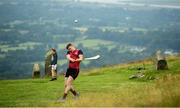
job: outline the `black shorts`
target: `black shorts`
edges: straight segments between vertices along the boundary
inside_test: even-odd
[[[70,76],[75,80],[77,77],[79,73],[79,69],[76,69],[68,68],[66,73],[65,77],[69,77]]]

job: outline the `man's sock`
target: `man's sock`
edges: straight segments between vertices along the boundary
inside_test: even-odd
[[[70,90],[73,94],[75,97],[77,94],[77,92],[75,90],[71,89]]]
[[[64,93],[63,98],[64,99],[66,99],[67,95],[67,93]]]

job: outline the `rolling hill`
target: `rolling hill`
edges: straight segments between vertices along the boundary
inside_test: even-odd
[[[172,107],[180,107],[180,71],[180,56],[171,56],[167,58],[169,69],[167,70],[156,71],[151,60],[150,59],[139,61],[132,62],[125,64],[115,65],[98,68],[87,70],[82,70],[80,76],[75,80],[74,84],[76,88],[80,93],[80,97],[77,99],[72,98],[72,94],[68,95],[67,101],[64,103],[60,103],[56,102],[59,97],[63,94],[63,76],[59,76],[57,81],[50,82],[48,78],[36,79],[12,80],[0,80],[0,107],[14,107],[12,106],[21,107],[60,107],[71,106],[75,107],[86,106],[104,106],[130,106],[151,107],[156,106],[163,107],[161,106]],[[144,77],[136,79],[128,79],[132,75],[139,72],[143,73]],[[144,65],[146,70],[138,69]],[[86,73],[82,72],[85,71]]]
[[[67,43],[71,42],[75,44],[78,48],[82,50],[87,57],[96,55],[98,54],[102,56],[101,60],[98,62],[91,61],[82,63],[82,68],[85,69],[130,62],[129,61],[137,60],[149,57],[156,51],[160,49],[165,53],[169,52],[169,54],[179,53],[180,49],[179,45],[180,41],[180,15],[179,8],[179,4],[178,0],[153,0],[149,1],[145,0],[108,0],[106,4],[104,0],[98,0],[101,3],[96,3],[97,0],[25,0],[1,0],[0,5],[0,79],[11,79],[30,78],[31,76],[32,68],[34,63],[40,64],[42,74],[44,74],[44,64],[45,56],[49,49],[53,47],[57,49],[58,55],[58,65],[59,69],[58,72],[66,71],[67,63],[64,56],[66,53],[65,47]],[[119,3],[111,3],[111,1],[116,1]],[[78,19],[78,24],[73,22]],[[95,1],[90,3],[87,1]]]

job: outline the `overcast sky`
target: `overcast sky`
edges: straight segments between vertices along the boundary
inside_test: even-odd
[[[84,1],[93,2],[106,3],[117,3],[119,1],[133,1],[131,0],[78,0],[80,1]]]
[[[104,3],[109,4],[107,3],[113,4],[126,5],[128,2],[128,5],[133,6],[145,6],[146,3],[150,1],[150,0],[78,0],[76,1],[87,2],[91,2],[95,3],[93,2],[100,3]],[[150,7],[163,8],[169,8],[180,9],[180,0],[159,0],[157,1],[162,1],[162,3],[164,2],[165,4],[156,4],[156,0],[151,0],[155,2],[152,3],[154,4],[149,4]],[[144,3],[142,2],[141,3],[135,2],[137,1],[145,1]],[[167,1],[171,3],[174,3],[172,4],[167,4]]]

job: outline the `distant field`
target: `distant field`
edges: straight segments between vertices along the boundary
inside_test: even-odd
[[[50,107],[81,106],[139,106],[144,107],[144,106],[148,107],[159,106],[165,106],[174,107],[172,106],[180,107],[180,91],[179,93],[180,87],[180,66],[179,68],[180,60],[180,56],[176,57],[169,57],[168,62],[169,70],[162,71],[158,71],[154,70],[154,66],[153,66],[151,61],[148,60],[144,61],[134,62],[126,64],[112,66],[101,68],[89,70],[82,70],[88,73],[82,73],[77,79],[74,84],[76,88],[81,94],[80,98],[75,100],[73,99],[72,94],[68,95],[67,102],[65,103],[59,103],[55,101],[63,94],[63,77],[59,76],[57,81],[51,82],[47,78],[43,79],[37,79],[31,80],[33,79],[15,80],[0,80],[0,106],[3,107],[11,106],[22,107]],[[139,79],[129,80],[129,76],[130,76],[138,72],[144,72],[145,77]],[[146,70],[137,70],[138,67],[142,67],[143,62],[145,65]]]
[[[82,44],[83,46],[87,48],[98,49],[99,47],[97,46],[102,45],[103,45],[108,48],[111,48],[112,46],[116,46],[116,43],[111,41],[104,40],[98,39],[85,39],[83,40],[78,40],[75,42],[71,42],[74,43],[77,47],[78,44]],[[68,43],[62,43],[58,45],[59,49],[65,49],[65,48],[67,44]]]
[[[33,42],[28,42],[19,44],[16,46],[2,45],[0,45],[0,47],[1,51],[6,52],[10,51],[23,50],[27,50],[28,48],[32,49],[35,47],[33,46],[40,45],[41,45],[41,43]]]

